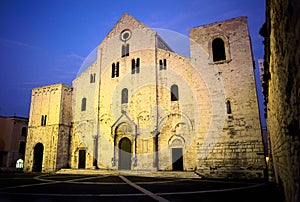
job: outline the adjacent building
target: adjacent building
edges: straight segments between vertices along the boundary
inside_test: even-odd
[[[6,117],[0,116],[0,169],[4,170],[11,169],[23,169],[23,163],[25,155],[25,151],[27,132],[28,122],[28,118],[20,117],[16,116]]]

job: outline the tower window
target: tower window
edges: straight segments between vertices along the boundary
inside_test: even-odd
[[[115,63],[117,64],[113,63],[112,66],[112,78],[117,77],[119,77],[119,62]]]
[[[94,73],[95,74],[91,74],[90,77],[90,83],[95,83],[95,78],[96,74]]]
[[[129,44],[123,44],[122,47],[121,52],[121,56],[124,57],[129,56]]]
[[[171,86],[171,101],[178,101],[179,99],[178,88],[179,87],[175,84]]]
[[[133,59],[132,60],[132,64],[131,62],[132,69],[131,73],[133,74],[141,72],[140,71],[140,58],[135,59],[137,60]]]
[[[231,114],[232,112],[231,108],[231,104],[230,100],[227,100],[226,103],[227,114]]]
[[[226,60],[225,47],[224,41],[220,38],[217,38],[213,40],[212,44],[213,60],[215,62],[219,61]]]
[[[124,88],[121,93],[121,104],[125,104],[128,103],[128,89],[126,88]]]
[[[165,59],[161,60],[159,60],[159,69],[162,70],[166,70],[167,66],[167,60]]]
[[[41,120],[41,126],[45,126],[47,121],[47,115],[42,115]]]
[[[81,111],[86,111],[86,103],[87,99],[86,98],[82,98],[81,107]]]

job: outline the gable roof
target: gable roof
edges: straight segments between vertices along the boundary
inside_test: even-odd
[[[150,27],[149,27],[129,14],[128,13],[124,13],[122,16],[116,23],[108,33],[104,39],[110,38],[114,36],[118,36],[123,30],[128,29],[134,30],[135,29],[150,29]]]

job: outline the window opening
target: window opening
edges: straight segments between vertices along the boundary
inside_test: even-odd
[[[90,83],[95,83],[95,75],[97,74],[93,73],[95,74],[91,74],[90,77]]]
[[[178,101],[179,97],[178,90],[178,86],[175,84],[171,86],[171,101]]]
[[[129,56],[129,44],[123,44],[122,47],[121,52],[121,56],[124,57]]]
[[[135,59],[137,60],[133,59],[132,58],[131,69],[132,67],[131,72],[133,74],[141,72],[140,71],[140,58]]]
[[[128,90],[129,89],[125,88],[123,89],[121,95],[122,93],[121,98],[121,104],[129,103],[128,102]]]
[[[45,126],[46,124],[47,119],[47,115],[42,115],[41,120],[41,126]]]
[[[225,60],[226,60],[225,47],[224,42],[221,38],[218,38],[214,39],[212,43],[213,59],[214,62]]]
[[[167,66],[167,60],[165,59],[161,60],[159,60],[159,69],[162,70],[166,70]]]
[[[119,77],[119,62],[115,63],[117,64],[113,63],[112,66],[112,78],[117,77]]]
[[[86,111],[86,103],[87,99],[86,98],[82,98],[81,109],[81,111]]]
[[[227,114],[231,114],[232,112],[231,107],[231,103],[228,99],[226,102]]]

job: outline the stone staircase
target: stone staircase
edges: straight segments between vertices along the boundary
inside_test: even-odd
[[[56,172],[56,174],[62,174],[91,175],[107,175],[116,176],[120,175],[127,176],[134,176],[149,177],[170,178],[196,178],[200,179],[202,177],[193,171],[141,171],[121,170],[115,170],[95,169],[61,169]]]

